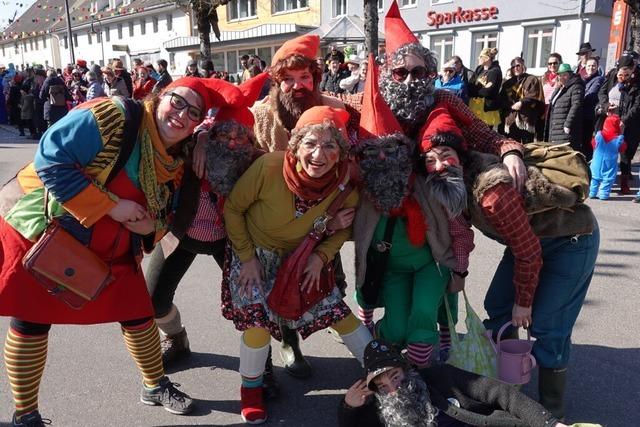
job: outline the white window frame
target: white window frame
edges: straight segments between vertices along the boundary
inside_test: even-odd
[[[311,0],[306,0],[306,5],[301,5],[302,0],[290,0],[295,3],[295,7],[287,8],[288,0],[285,0],[284,1],[285,6],[282,10],[278,10],[277,3],[279,2],[276,0],[272,0],[272,14],[275,15],[282,14],[299,11],[308,10],[309,8],[309,1]]]
[[[158,33],[159,29],[159,17],[157,16],[153,16],[152,19],[152,27],[153,33]]]
[[[456,37],[452,30],[447,32],[437,33],[433,33],[429,34],[429,50],[435,53],[439,64],[441,65],[451,57],[455,54],[455,41]],[[445,53],[447,49],[447,46],[451,46],[451,54],[447,56]],[[435,44],[438,39],[443,40],[436,46]],[[450,38],[450,41],[446,40],[446,39]]]
[[[400,0],[399,3],[399,7],[400,9],[413,8],[417,7],[417,0]]]
[[[231,0],[227,5],[227,22],[235,22],[249,19],[253,19],[257,18],[258,0],[255,0],[256,6],[254,10],[250,10],[253,0]],[[240,7],[242,1],[247,3],[248,16],[244,17],[240,17]],[[236,17],[231,19],[231,11],[234,3],[236,7]]]
[[[483,48],[488,47],[487,42],[491,41],[489,35],[495,34],[496,49],[500,49],[500,31],[491,29],[492,30],[476,31],[472,32],[472,39],[471,60],[469,64],[476,65],[477,59],[479,55]],[[477,40],[478,36],[484,36],[483,44],[482,47],[478,46]]]
[[[440,5],[453,3],[453,0],[430,0],[430,5],[433,6],[431,7]]]
[[[553,24],[544,24],[537,26],[526,26],[524,31],[523,52],[523,56],[525,60],[527,68],[531,70],[536,69],[545,69],[548,55],[554,51],[556,36],[556,30],[557,26]],[[529,44],[535,37],[538,41],[536,51],[533,55],[533,63],[529,63]],[[551,40],[549,51],[546,55],[543,55],[542,48],[542,39],[549,36]]]
[[[173,31],[173,15],[170,13],[169,12],[166,16],[166,25],[167,31]]]
[[[332,0],[332,18],[336,18],[347,15],[348,0]],[[342,13],[338,13],[338,6],[339,4],[344,6]]]

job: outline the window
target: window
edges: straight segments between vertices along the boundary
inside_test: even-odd
[[[90,30],[87,34],[87,36],[88,44],[91,45],[92,43],[92,34]]]
[[[227,67],[226,71],[228,71],[230,75],[231,74],[236,73],[238,70],[238,59],[237,52],[235,51],[227,51],[226,56],[227,54]]]
[[[271,47],[263,47],[257,49],[257,53],[261,60],[265,61],[268,64],[270,64],[272,59],[271,51]]]
[[[66,34],[64,37],[64,48],[67,49],[69,48],[69,42],[68,37]]]
[[[231,0],[228,5],[227,14],[229,20],[234,20],[257,16],[256,15],[256,6],[257,0]]]
[[[498,32],[480,32],[476,33],[473,33],[473,40],[472,63],[474,63],[482,50],[486,48],[497,48],[498,36]]]
[[[3,44],[2,48],[2,52],[3,58],[6,54],[5,51],[5,47]]]
[[[73,36],[73,43],[74,47],[78,47],[78,37],[77,33],[74,33]]]
[[[273,13],[285,12],[298,9],[307,8],[308,6],[308,0],[275,0],[273,3]]]
[[[214,66],[214,70],[217,71],[225,70],[225,66],[224,53],[220,52],[218,53],[212,53],[211,58],[212,61]]]
[[[175,54],[174,52],[170,52],[169,55],[169,65],[170,69],[174,69],[176,68],[175,59]]]
[[[45,48],[47,48],[46,37],[46,36],[42,38],[43,46],[43,48],[47,49]]]
[[[378,6],[377,4],[378,10],[383,10],[384,6],[384,0],[378,0]]]
[[[140,34],[142,35],[146,34],[146,20],[145,18],[141,18],[140,21]]]
[[[546,63],[545,62],[552,50],[552,46],[554,30],[553,27],[528,27],[525,32],[525,47],[524,47],[526,66],[529,68],[546,68]]]
[[[406,7],[415,6],[416,4],[416,0],[401,0],[399,6],[402,7]]]
[[[34,49],[34,41],[35,40],[31,39],[29,41],[30,50],[33,51]]]
[[[156,16],[152,17],[152,22],[153,32],[156,33],[158,32],[158,18],[159,17]]]
[[[129,36],[132,37],[134,36],[134,23],[135,22],[131,21],[129,23]]]
[[[35,50],[39,50],[39,41],[36,37],[34,44],[35,44]]]
[[[107,42],[110,42],[110,30],[109,26],[106,26],[105,29],[105,35],[104,35]]]
[[[172,31],[173,23],[173,19],[172,14],[168,14],[167,13],[166,18],[167,31]]]
[[[122,39],[123,37],[123,29],[122,24],[118,24],[117,27],[117,35],[118,39]]]
[[[101,30],[97,32],[96,33],[96,39],[97,43],[101,43],[102,41],[102,34]]]
[[[451,3],[454,1],[452,0],[431,0],[431,6],[444,4]]]
[[[346,15],[347,5],[347,0],[333,0],[333,18],[341,16]]]
[[[454,39],[453,35],[445,35],[441,36],[430,36],[430,50],[434,52],[438,59],[438,63],[442,64],[449,58],[453,55],[453,51]]]

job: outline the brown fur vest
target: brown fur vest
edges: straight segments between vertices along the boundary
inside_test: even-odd
[[[536,167],[528,166],[528,175],[523,196],[530,223],[535,234],[541,238],[550,238],[592,233],[595,223],[595,217],[588,206],[578,201],[578,197],[573,191],[549,181]],[[486,191],[498,184],[504,183],[512,185],[512,179],[507,170],[498,157],[493,155],[475,152],[469,152],[469,160],[464,168],[465,182],[469,191],[469,198],[468,207],[473,225],[486,235],[499,240],[497,232],[485,218],[479,205]]]

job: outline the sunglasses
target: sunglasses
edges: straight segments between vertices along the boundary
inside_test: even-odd
[[[522,64],[515,64],[511,66],[511,69],[518,68],[522,68]]]
[[[203,114],[201,109],[188,103],[185,98],[174,92],[171,92],[164,95],[166,96],[170,96],[170,104],[172,108],[179,111],[187,109],[187,114],[189,119],[195,122],[201,122]]]
[[[413,79],[424,79],[428,77],[429,73],[425,66],[417,66],[410,70],[404,67],[392,69],[392,75],[393,79],[400,82],[405,80],[410,73]]]
[[[549,67],[550,66],[555,65],[559,65],[559,62],[548,62]]]

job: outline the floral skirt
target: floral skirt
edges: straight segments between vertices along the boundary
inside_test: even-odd
[[[276,252],[260,248],[256,248],[256,254],[263,267],[265,279],[262,286],[254,286],[250,296],[240,296],[238,281],[241,265],[240,260],[228,243],[221,289],[222,293],[222,313],[225,318],[234,322],[236,329],[242,331],[254,327],[264,328],[270,331],[271,335],[278,340],[282,339],[280,328],[281,325],[297,330],[304,340],[314,332],[324,329],[343,319],[352,312],[343,300],[342,294],[337,287],[326,297],[308,311],[298,320],[283,319],[270,309],[267,303],[267,299],[273,287],[281,259]]]

